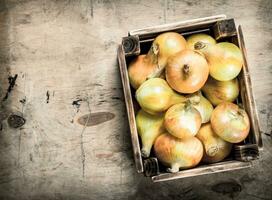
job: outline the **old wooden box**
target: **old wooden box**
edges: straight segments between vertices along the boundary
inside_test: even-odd
[[[259,152],[262,148],[262,144],[257,113],[251,85],[250,73],[249,72],[245,46],[241,26],[236,27],[233,19],[229,19],[224,15],[215,16],[174,23],[136,30],[130,31],[127,37],[124,37],[121,44],[118,49],[118,58],[127,112],[136,168],[138,173],[143,173],[147,176],[150,176],[154,182],[170,180],[187,177],[233,170],[245,168],[252,166],[252,161],[259,158]],[[167,173],[164,167],[159,163],[155,157],[144,159],[141,157],[140,148],[140,144],[137,132],[135,118],[136,110],[134,105],[137,103],[134,97],[135,90],[130,87],[127,69],[128,63],[137,55],[146,53],[149,49],[154,38],[158,35],[168,31],[174,31],[181,34],[186,37],[187,36],[196,33],[207,33],[214,37],[217,41],[229,41],[239,46],[243,54],[244,64],[241,72],[238,77],[240,89],[240,94],[236,102],[242,105],[249,115],[251,125],[249,135],[243,143],[235,144],[231,156],[221,162],[214,164],[201,164],[194,168],[180,171],[177,173]]]

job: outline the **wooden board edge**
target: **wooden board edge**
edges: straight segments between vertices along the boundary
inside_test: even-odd
[[[225,161],[227,162],[223,162],[216,164],[212,164],[208,166],[203,166],[195,168],[189,169],[175,173],[168,173],[162,174],[155,176],[152,177],[152,181],[155,182],[159,182],[173,180],[181,178],[185,178],[197,176],[202,175],[210,174],[235,170],[246,168],[248,168],[252,166],[252,164],[251,162],[231,161]]]
[[[242,51],[243,58],[244,64],[243,63],[244,78],[245,82],[247,99],[249,100],[249,108],[250,114],[252,118],[253,124],[252,124],[255,137],[257,144],[259,147],[261,151],[263,147],[263,146],[260,128],[259,119],[256,104],[254,96],[252,89],[252,85],[250,77],[249,67],[248,66],[247,55],[245,46],[244,39],[241,26],[240,24],[238,27],[238,39],[241,51]]]
[[[135,117],[134,114],[134,110],[131,93],[129,80],[127,70],[125,56],[124,50],[122,45],[119,45],[118,50],[118,58],[119,66],[121,77],[126,106],[129,123],[131,138],[135,163],[136,167],[138,173],[143,173],[143,164],[141,154],[140,147],[137,130]]]
[[[226,15],[222,14],[223,15],[217,15],[208,17],[200,18],[189,20],[172,23],[171,23],[160,25],[149,27],[145,27],[147,28],[133,30],[129,31],[128,35],[141,35],[154,33],[159,32],[167,31],[175,29],[182,28],[189,26],[193,26],[194,25],[212,23],[221,20],[226,19]]]

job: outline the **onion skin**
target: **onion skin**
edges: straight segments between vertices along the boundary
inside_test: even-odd
[[[181,93],[193,93],[199,90],[205,83],[208,77],[209,73],[209,67],[207,62],[204,56],[199,52],[191,50],[184,50],[180,52],[169,58],[166,68],[166,79],[170,86],[175,90]]]
[[[242,68],[243,61],[242,56],[242,54],[240,50],[237,46],[233,44],[228,42],[224,42],[218,43],[214,45],[205,44],[200,42],[201,43],[196,44],[198,50],[202,52],[205,56],[208,62],[210,69],[210,76],[219,81],[228,81],[233,79],[238,76]]]
[[[130,82],[133,88],[136,89],[145,81],[150,78],[160,77],[163,72],[169,56],[171,56],[180,51],[186,49],[186,41],[183,36],[177,33],[173,32],[167,32],[157,36],[153,42],[151,47],[147,55],[141,55],[137,57],[129,64],[128,71]]]
[[[156,61],[153,60],[149,57],[145,55],[139,55],[130,63],[128,68],[128,72],[130,83],[134,89],[137,89],[147,78],[150,74],[156,70],[157,66]]]
[[[160,69],[161,69],[165,68],[167,61],[168,58],[173,55],[180,51],[181,51],[187,48],[187,44],[185,38],[181,35],[175,32],[165,32],[167,33],[163,33],[156,37],[152,44],[152,46],[148,53],[151,55],[157,55],[158,59],[158,65]]]
[[[195,136],[199,130],[202,122],[201,116],[197,109],[194,108],[191,104],[192,103],[185,102],[187,103],[182,103],[173,105],[173,106],[168,109],[165,115],[164,125],[167,131],[172,135],[178,138],[182,139]]]
[[[149,157],[151,149],[156,139],[161,133],[165,132],[165,130],[163,124],[164,119],[164,115],[151,115],[142,110],[141,110],[137,113],[136,118],[136,122],[138,133],[141,139],[142,145],[141,152],[142,156],[146,158]]]
[[[213,131],[211,126],[210,123],[209,123],[202,125],[202,126],[196,136],[202,143],[204,148],[204,154],[202,160],[204,162],[209,163],[213,163],[221,161],[227,157],[230,153],[232,149],[232,144],[223,140]]]
[[[192,137],[187,139],[182,140],[175,137],[167,133],[164,133],[157,138],[154,145],[154,150],[155,154],[159,161],[165,165],[165,166],[170,167],[167,171],[174,173],[178,172],[180,168],[181,169],[185,169],[190,168],[195,166],[201,161],[203,154],[203,148],[202,144],[196,137]]]
[[[193,107],[197,109],[199,112],[201,116],[202,122],[202,123],[206,123],[210,121],[210,118],[213,111],[213,107],[211,103],[206,98],[201,95],[203,94],[200,94],[200,101],[197,103],[193,104]]]
[[[211,124],[212,128],[216,134],[226,141],[232,143],[237,143],[241,142],[248,136],[250,128],[250,124],[248,116],[246,112],[235,104],[228,102],[224,102],[220,104],[214,109],[214,110],[211,117]]]
[[[211,103],[216,106],[217,105],[225,101],[232,102],[238,97],[239,93],[239,86],[238,81],[236,78],[232,80],[228,81],[218,81],[214,79],[211,77],[210,76],[202,89],[202,90],[204,94]]]
[[[216,44],[216,40],[212,37],[209,35],[201,33],[197,34],[195,34],[190,36],[186,39],[187,43],[187,48],[193,50],[195,50],[195,45],[197,42],[201,42],[206,44],[210,44],[212,45]]]
[[[136,98],[138,102],[142,109],[151,114],[158,114],[163,112],[169,108],[171,106],[177,103],[184,102],[187,98],[173,91],[167,83],[166,81],[160,78],[153,78],[146,81],[137,89],[136,94]]]

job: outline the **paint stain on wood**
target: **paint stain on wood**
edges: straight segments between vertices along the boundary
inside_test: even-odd
[[[33,161],[33,156],[30,152],[29,157],[29,159],[32,163]]]
[[[46,93],[46,102],[48,105],[50,98],[50,94],[48,90]]]
[[[9,85],[9,86],[6,93],[5,98],[4,96],[3,101],[6,101],[8,99],[9,95],[13,89],[15,85],[18,75],[19,74],[15,74],[15,76],[14,77],[10,76],[8,77]]]
[[[78,100],[74,100],[72,103],[72,104],[77,110],[78,112],[82,101],[84,100],[80,99],[76,99]]]
[[[98,153],[100,154],[96,154],[96,157],[100,159],[106,159],[111,157],[115,154],[111,153]]]
[[[8,123],[10,127],[14,128],[18,128],[22,127],[25,123],[26,121],[23,117],[16,114],[11,114],[8,118]]]
[[[23,105],[25,105],[26,101],[26,97],[25,97],[22,99],[18,101]]]
[[[239,183],[235,180],[229,180],[231,181],[221,182],[216,184],[212,186],[211,190],[217,193],[219,193],[231,197],[229,198],[233,198],[239,195],[239,194],[242,190],[242,187],[240,183]]]
[[[251,183],[255,181],[255,178],[247,174],[245,175],[242,177],[241,177],[240,181],[243,185],[249,183]]]
[[[16,24],[21,25],[19,24],[24,24],[22,25],[26,24],[30,24],[31,22],[31,15],[29,14],[21,14],[23,15],[18,15],[18,16],[16,20]]]
[[[93,126],[112,120],[115,116],[115,114],[108,112],[95,112],[97,113],[92,113],[81,116],[78,120],[78,123],[84,126]],[[89,117],[89,121],[88,119]]]
[[[121,100],[121,98],[119,97],[114,96],[112,97],[111,98],[111,99],[116,100]]]

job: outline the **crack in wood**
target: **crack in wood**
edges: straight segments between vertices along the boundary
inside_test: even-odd
[[[48,105],[50,98],[50,94],[48,90],[47,89],[46,96],[46,102]]]
[[[86,156],[84,146],[83,140],[84,138],[84,133],[91,116],[91,114],[89,114],[85,124],[81,132],[80,136],[80,140],[81,154],[82,171],[82,176],[84,179],[85,175],[85,166]],[[89,112],[91,113],[90,103],[89,101],[89,97],[88,97],[83,101],[86,101],[88,108]]]
[[[79,111],[79,110],[81,103],[83,100],[81,99],[76,99],[78,100],[74,100],[72,103],[72,104],[77,110],[78,113]]]
[[[19,74],[15,74],[15,76],[14,77],[10,76],[8,77],[9,85],[9,86],[6,93],[5,98],[4,96],[3,101],[6,101],[8,99],[9,95],[13,89],[15,85],[18,75]]]
[[[94,5],[93,0],[90,0],[91,16],[93,19],[94,16]]]

